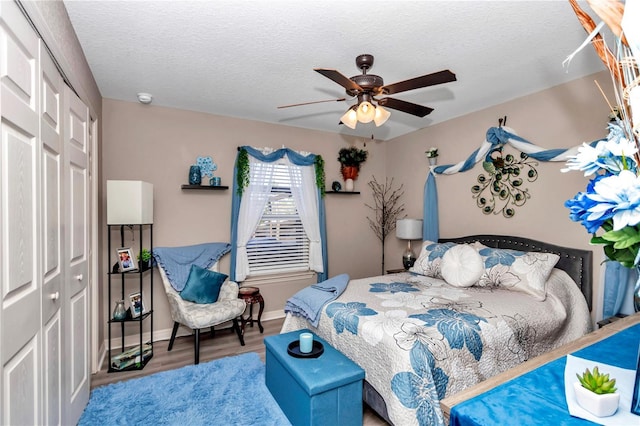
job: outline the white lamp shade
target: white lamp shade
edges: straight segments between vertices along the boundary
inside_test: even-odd
[[[352,108],[350,108],[341,118],[341,122],[348,127],[352,129],[355,129],[357,124],[357,115],[356,111]]]
[[[383,124],[388,120],[390,116],[390,112],[385,109],[381,106],[377,105],[374,120],[376,127],[378,127]]]
[[[422,239],[423,235],[423,221],[420,219],[401,219],[396,221],[396,234],[397,238],[401,239],[414,240]]]
[[[365,123],[369,123],[374,119],[375,115],[375,107],[370,103],[366,101],[360,103],[357,110],[357,118],[359,122]]]
[[[113,180],[107,180],[107,224],[112,225],[145,224],[153,224],[153,185],[149,183],[141,181]]]

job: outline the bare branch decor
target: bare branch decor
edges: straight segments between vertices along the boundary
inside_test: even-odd
[[[393,189],[393,178],[389,179],[385,179],[384,185],[378,183],[374,175],[372,182],[368,181],[368,186],[373,190],[373,206],[364,204],[373,211],[375,215],[373,219],[368,217],[369,225],[382,244],[381,275],[384,274],[385,267],[384,246],[386,237],[395,229],[397,220],[404,211],[404,203],[399,204],[400,199],[404,193],[402,183],[398,189]]]

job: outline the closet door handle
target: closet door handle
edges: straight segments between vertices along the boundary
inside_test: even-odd
[[[54,301],[59,299],[60,295],[58,291],[55,292],[50,294],[49,297],[51,300],[55,300]]]
[[[83,279],[83,274],[78,274],[80,275],[76,275],[75,278],[78,281],[82,281]]]

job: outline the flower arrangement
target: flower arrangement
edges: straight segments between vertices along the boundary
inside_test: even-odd
[[[359,169],[361,163],[365,162],[369,153],[366,150],[360,149],[354,146],[347,148],[343,148],[339,150],[339,154],[337,159],[342,166],[354,166]]]
[[[429,158],[434,158],[438,157],[438,149],[434,147],[430,147],[428,151],[425,151],[426,156]]]
[[[366,161],[368,154],[367,150],[360,149],[354,146],[347,148],[343,148],[339,150],[339,154],[337,159],[341,165],[340,170],[345,182],[349,179],[356,180],[360,170],[360,164]]]
[[[591,244],[603,244],[605,255],[611,260],[617,261],[626,267],[637,266],[640,260],[640,181],[637,155],[638,149],[634,141],[629,139],[617,120],[608,124],[609,132],[607,138],[594,145],[584,144],[579,148],[578,153],[567,161],[567,167],[561,171],[579,170],[584,172],[585,176],[594,176],[589,182],[585,191],[579,193],[573,198],[565,202],[565,206],[569,208],[571,220],[581,223],[592,236]],[[599,230],[603,231],[600,235],[596,235]]]

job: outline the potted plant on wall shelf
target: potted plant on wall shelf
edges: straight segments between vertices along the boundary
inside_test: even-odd
[[[146,270],[150,268],[151,268],[151,260],[152,256],[151,252],[147,249],[143,248],[137,258],[141,270]]]
[[[345,182],[346,190],[349,191],[353,191],[353,181],[357,179],[361,164],[366,161],[368,154],[367,150],[359,149],[353,145],[352,147],[340,149],[338,158],[337,158],[341,165],[341,173]]]
[[[609,374],[600,373],[596,365],[592,372],[587,368],[582,375],[576,374],[579,382],[574,382],[574,390],[578,404],[597,417],[605,417],[613,415],[618,410],[619,400],[620,396],[615,385],[617,380],[609,378]]]
[[[438,149],[434,147],[432,147],[427,151],[424,152],[429,160],[429,164],[432,165],[437,165]]]

